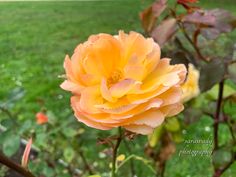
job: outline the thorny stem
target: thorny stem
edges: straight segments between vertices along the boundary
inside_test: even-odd
[[[218,132],[219,122],[221,109],[221,105],[223,96],[224,82],[224,80],[222,80],[219,84],[219,88],[218,97],[216,110],[214,118],[214,149],[215,151],[218,147]]]
[[[27,177],[35,177],[31,172],[21,166],[10,159],[4,155],[0,152],[0,163],[4,164],[6,166],[22,175],[22,176]]]
[[[111,177],[116,177],[115,170],[116,172],[116,164],[117,152],[120,144],[122,140],[122,132],[121,127],[118,128],[119,132],[119,135],[116,142],[115,146],[113,148],[112,164],[112,168]]]

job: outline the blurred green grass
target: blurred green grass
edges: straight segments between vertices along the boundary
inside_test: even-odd
[[[71,114],[69,100],[70,94],[60,89],[59,86],[62,81],[58,76],[64,73],[63,67],[63,61],[66,54],[72,54],[74,49],[77,44],[87,39],[89,35],[101,32],[115,34],[121,29],[127,32],[131,30],[142,32],[138,14],[143,9],[152,1],[136,0],[128,0],[126,1],[74,2],[8,2],[0,3],[0,78],[1,82],[0,93],[0,102],[6,102],[12,90],[18,88],[23,88],[25,91],[25,96],[13,106],[12,111],[18,112],[20,121],[30,120],[34,121],[35,113],[39,111],[43,108],[50,110],[56,115],[57,119],[65,123],[65,115]],[[180,158],[177,153],[168,163],[168,167],[166,173],[168,177],[190,177],[211,176],[212,169],[210,158],[198,157]],[[212,121],[208,118],[204,118],[199,122],[189,127],[185,138],[201,139],[210,137],[212,129],[206,132],[206,127],[211,127]],[[203,1],[199,3],[208,8],[224,8],[229,10],[236,14],[236,8],[234,0],[220,1],[215,1]],[[141,144],[132,144],[133,151],[143,156],[142,147],[145,143],[145,136],[138,139]],[[90,149],[86,151],[90,159],[96,158],[98,152],[91,154],[94,150],[93,145],[90,145]],[[138,167],[139,174],[141,177],[150,173]],[[225,176],[231,176],[236,173],[236,166],[234,165],[231,172],[225,174]],[[179,145],[177,151],[184,147],[184,145]],[[235,32],[231,35],[236,38]],[[143,165],[136,162],[141,168]]]

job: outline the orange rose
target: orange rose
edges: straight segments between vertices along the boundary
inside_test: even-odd
[[[160,60],[160,47],[150,38],[145,39],[141,34],[134,32],[126,34],[121,30],[118,35],[114,36],[107,34],[92,35],[86,42],[77,46],[72,57],[66,56],[64,66],[67,78],[61,85],[62,88],[72,92],[71,104],[77,119],[89,126],[99,129],[106,130],[121,126],[130,131],[142,134],[150,134],[154,128],[158,126],[163,122],[165,117],[175,115],[184,109],[181,101],[182,91],[180,85],[185,80],[186,74],[186,70],[185,66],[181,64],[175,65],[170,65],[170,59],[165,58]]]

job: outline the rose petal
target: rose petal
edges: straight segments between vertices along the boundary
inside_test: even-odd
[[[101,111],[94,106],[97,105],[104,103],[103,102],[103,100],[100,94],[100,91],[99,86],[95,86],[91,87],[87,87],[81,91],[80,106],[83,111],[89,113],[101,113]]]
[[[104,77],[101,82],[101,86],[100,90],[101,88],[101,93],[103,98],[110,102],[114,102],[118,100],[117,99],[112,97],[112,95],[110,91],[107,86],[107,81]]]
[[[150,134],[153,132],[153,128],[145,125],[140,125],[133,124],[125,126],[124,127],[124,128],[132,132],[145,135]]]
[[[85,114],[81,113],[81,110],[79,110],[77,105],[79,101],[79,98],[75,96],[71,97],[71,105],[74,111],[74,114],[78,121],[82,122],[88,126],[91,127],[103,130],[108,130],[112,128],[113,127],[109,127],[102,124],[104,123],[99,122],[96,122],[88,118],[86,118]]]
[[[72,82],[68,80],[65,80],[60,86],[62,89],[73,92],[73,93],[80,94],[80,91],[84,88],[78,84]]]
[[[138,82],[132,79],[125,79],[113,85],[110,89],[111,95],[114,97],[119,98],[125,95],[132,89],[136,86],[135,85],[139,84],[141,82]]]
[[[181,101],[182,94],[182,90],[180,86],[178,87],[173,87],[168,90],[162,94],[158,96],[159,99],[163,100],[163,102],[162,106],[173,104]]]
[[[164,114],[160,111],[153,109],[150,110],[145,112],[141,114],[135,116],[135,120],[136,119],[134,123],[138,125],[142,124],[141,125],[145,124],[146,125],[154,128],[160,125],[164,120]]]
[[[183,104],[181,103],[176,103],[176,104],[165,106],[160,108],[160,111],[166,116],[170,117],[175,115],[181,112],[184,108]]]

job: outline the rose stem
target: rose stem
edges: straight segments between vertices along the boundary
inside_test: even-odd
[[[119,135],[117,139],[117,141],[113,149],[112,164],[112,168],[111,177],[115,177],[117,175],[115,174],[116,168],[116,162],[117,152],[120,144],[122,140],[122,132],[121,127],[118,128],[119,134]]]
[[[25,177],[35,177],[31,172],[21,166],[10,159],[4,155],[0,152],[0,163],[1,163],[10,168],[11,169],[12,169]]]
[[[221,106],[223,95],[224,84],[224,80],[222,80],[219,84],[219,88],[218,97],[216,110],[214,118],[214,149],[215,151],[218,147],[218,130],[220,115],[221,110]]]

